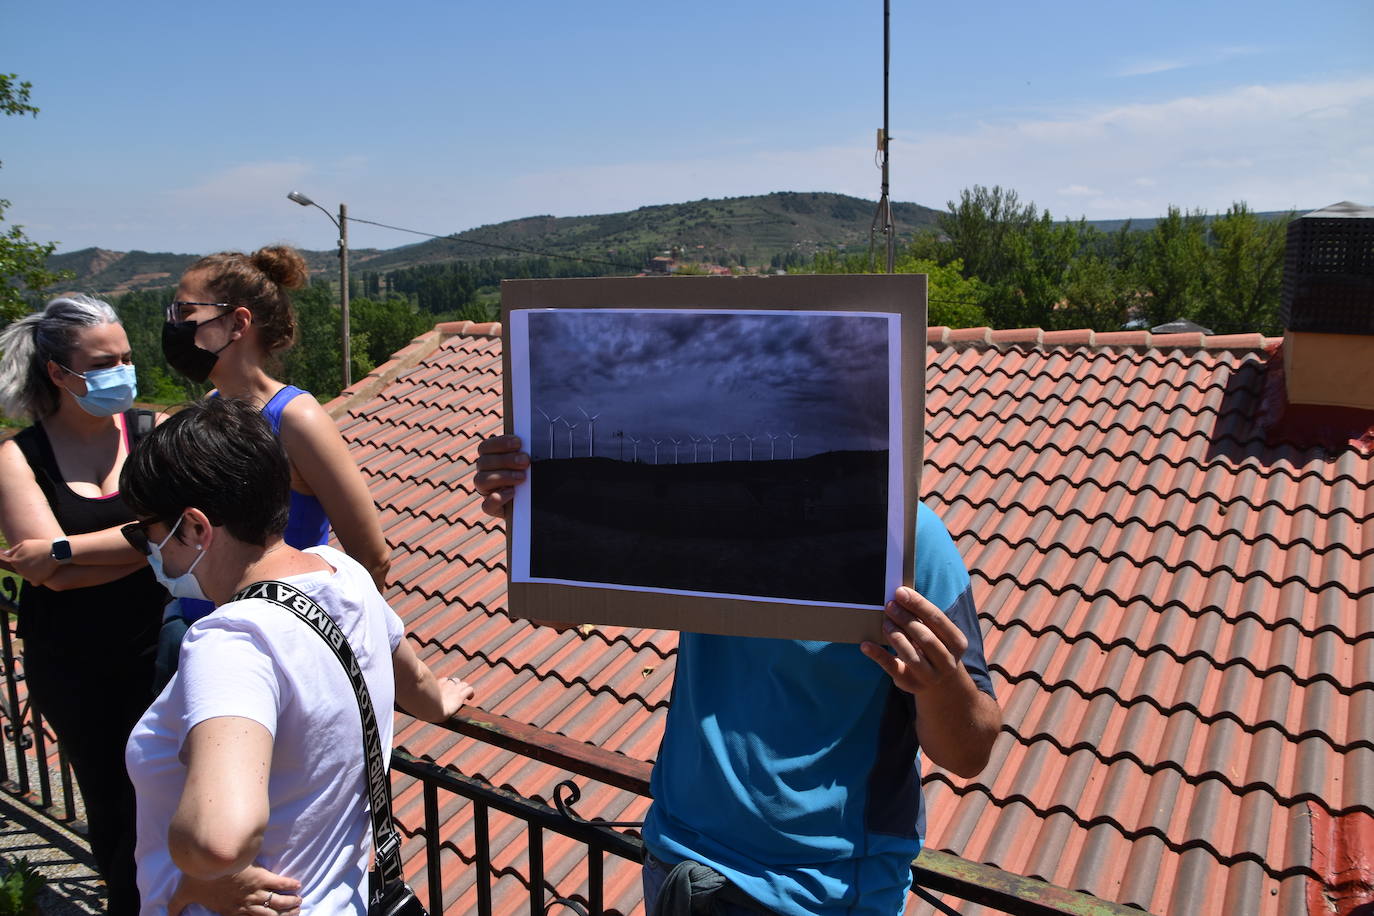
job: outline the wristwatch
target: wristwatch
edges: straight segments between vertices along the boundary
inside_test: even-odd
[[[50,553],[51,558],[59,563],[65,563],[71,560],[72,556],[72,549],[68,538],[64,537],[59,537],[52,541]]]

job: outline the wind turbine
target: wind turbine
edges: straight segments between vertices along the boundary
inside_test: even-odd
[[[790,432],[786,434],[790,441],[790,450],[789,459],[795,459],[795,444],[798,434],[790,433]]]
[[[638,449],[639,445],[643,440],[639,438],[631,436],[627,437],[631,440],[633,448],[633,463],[638,463]]]
[[[780,437],[769,432],[765,432],[770,441],[770,461],[776,460],[775,459],[776,440]]]
[[[662,444],[662,440],[655,439],[650,436],[650,440],[654,447],[654,456],[653,463],[656,467],[658,456],[658,447]]]
[[[734,461],[734,443],[740,436],[732,436],[729,434],[723,434],[729,443],[729,461]]]
[[[682,440],[672,437],[668,437],[674,446],[674,464],[679,464],[679,448],[682,444]]]
[[[693,445],[693,464],[698,463],[698,449],[699,445],[703,440],[699,437],[689,435],[689,438]]]
[[[554,458],[555,440],[555,423],[561,419],[561,415],[552,418],[541,408],[534,408],[545,418],[549,426],[549,458]]]
[[[749,441],[749,455],[748,460],[752,462],[754,459],[754,449],[755,437],[748,434],[741,434]]]
[[[589,426],[589,448],[588,457],[594,457],[594,426],[595,420],[599,418],[599,414],[595,415],[588,415],[586,411],[579,407],[578,409],[587,421]]]
[[[568,429],[568,434],[569,456],[570,459],[574,457],[574,441],[573,430],[581,424],[571,423],[566,419],[561,420]]]
[[[712,437],[705,437],[705,441],[709,444],[710,456],[710,462],[714,464],[714,452],[715,446],[721,437],[719,435]]]

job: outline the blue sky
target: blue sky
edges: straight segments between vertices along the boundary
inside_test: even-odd
[[[284,200],[297,188],[332,210],[344,200],[353,216],[442,234],[532,214],[579,215],[711,197],[822,189],[875,199],[874,132],[881,123],[882,3],[826,0],[678,4],[530,2],[243,2],[216,5],[150,0],[121,4],[48,0],[0,6],[0,69],[33,82],[38,119],[0,118],[0,196],[13,202],[7,219],[65,251],[88,247],[203,252],[283,240],[316,250],[333,247],[334,229],[321,213]],[[918,4],[893,0],[892,198],[939,207],[974,183],[1010,187],[1058,217],[1151,217],[1170,204],[1216,211],[1239,199],[1260,210],[1319,207],[1344,199],[1374,205],[1374,6],[1369,0],[1168,0],[1131,4],[1094,2]],[[353,224],[351,245],[393,248],[417,238]]]

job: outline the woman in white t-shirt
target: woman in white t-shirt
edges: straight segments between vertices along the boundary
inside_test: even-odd
[[[436,722],[449,717],[474,695],[471,687],[456,678],[437,679],[406,642],[402,625],[359,563],[327,545],[299,551],[282,541],[289,499],[289,465],[267,421],[251,405],[224,398],[186,407],[151,434],[124,468],[120,486],[140,522],[125,529],[131,542],[148,552],[150,565],[173,596],[209,599],[219,607],[192,626],[182,646],[179,671],[133,730],[126,757],[138,802],[136,858],[143,913],[160,913],[189,902],[187,913],[234,908],[261,916],[298,910],[364,914],[372,843],[358,700],[338,659],[316,633],[287,609],[260,599],[230,600],[254,581],[284,580],[322,606],[343,631],[364,673],[374,708],[385,711],[395,702],[412,714]],[[391,747],[392,717],[378,717],[383,748]]]

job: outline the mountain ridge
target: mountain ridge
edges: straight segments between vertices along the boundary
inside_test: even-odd
[[[476,227],[449,236],[385,249],[350,249],[350,270],[356,275],[425,265],[494,258],[566,257],[600,263],[620,273],[643,269],[649,257],[671,251],[684,261],[762,266],[791,252],[808,258],[821,250],[867,250],[877,202],[831,192],[776,192],[762,195],[649,205],[616,213],[558,217],[544,213]],[[119,251],[96,247],[49,256],[48,269],[72,271],[75,277],[60,288],[81,288],[107,295],[172,286],[198,255],[167,252]],[[898,240],[909,239],[917,230],[934,229],[941,211],[915,203],[893,202],[892,209]],[[335,280],[338,275],[337,251],[301,250],[313,275]],[[1152,219],[1087,221],[1107,233],[1129,222],[1135,229],[1149,229],[1157,220]]]

